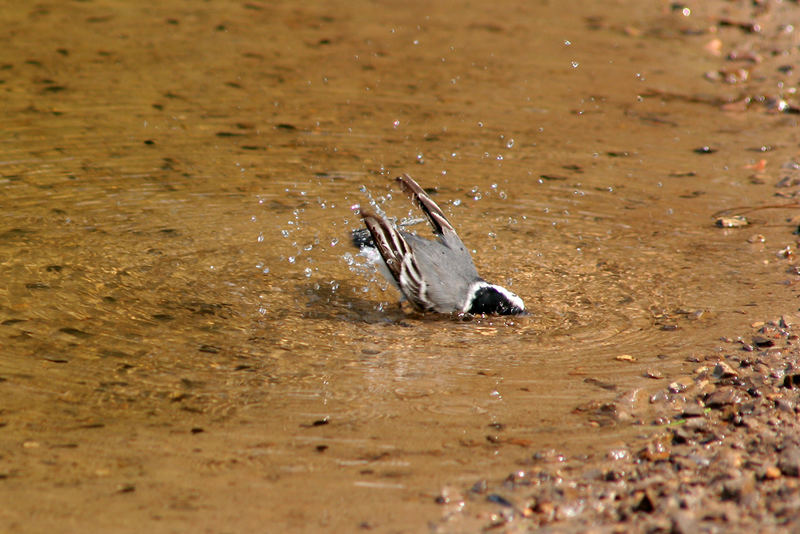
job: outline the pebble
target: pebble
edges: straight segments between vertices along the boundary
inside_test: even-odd
[[[728,217],[720,217],[715,220],[716,226],[724,228],[735,228],[747,226],[749,223],[745,216],[730,216]]]
[[[800,477],[800,447],[794,445],[790,445],[781,452],[778,461],[778,467],[783,475],[793,477]]]
[[[781,471],[778,467],[774,466],[770,466],[765,469],[763,477],[769,480],[773,480],[777,479],[781,477]]]
[[[653,379],[661,379],[665,376],[659,371],[654,369],[648,369],[645,373],[645,377]]]
[[[716,408],[720,408],[727,405],[737,405],[742,403],[743,399],[742,395],[739,393],[738,389],[731,387],[722,387],[710,395],[705,402],[707,407]]]
[[[738,377],[739,373],[735,370],[728,364],[722,361],[716,364],[712,372],[712,377],[717,379],[724,378]]]
[[[681,412],[681,417],[685,419],[692,418],[703,417],[705,414],[705,409],[698,404],[693,403],[685,406],[682,413]]]

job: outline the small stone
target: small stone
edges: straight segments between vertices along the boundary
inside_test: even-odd
[[[800,448],[795,445],[790,445],[783,450],[780,454],[778,462],[778,467],[783,475],[794,477],[800,477]]]
[[[796,386],[800,385],[800,374],[786,374],[782,383],[783,387],[792,389]]]
[[[781,471],[778,467],[774,466],[766,467],[764,474],[764,478],[769,480],[773,480],[777,479],[781,477]]]
[[[697,520],[693,515],[693,514],[687,511],[679,511],[674,513],[671,519],[671,532],[674,534],[693,534],[700,531],[699,525]]]
[[[728,364],[726,362],[720,361],[715,366],[712,372],[712,377],[718,379],[723,378],[727,378],[738,377],[739,373],[735,370]]]
[[[700,154],[712,154],[718,151],[717,150],[717,149],[706,145],[705,146],[699,147],[693,150],[695,153]]]
[[[683,412],[681,413],[681,417],[685,419],[692,418],[702,417],[705,415],[705,411],[703,407],[697,404],[687,404],[684,408]]]
[[[743,400],[742,396],[737,389],[730,387],[723,387],[711,394],[705,401],[706,406],[714,408],[720,408],[724,406],[741,404]]]
[[[774,341],[764,336],[757,335],[752,338],[753,344],[761,348],[770,347],[774,345]]]
[[[658,404],[670,401],[670,399],[665,391],[659,391],[649,397],[649,404]]]
[[[653,462],[664,461],[669,460],[671,452],[666,436],[659,436],[651,441],[642,449],[638,452],[637,456],[641,459]]]
[[[724,228],[735,228],[747,226],[749,223],[745,216],[730,216],[728,217],[720,217],[715,220],[716,226]]]
[[[714,457],[714,464],[723,470],[739,470],[742,465],[742,455],[735,451],[728,449],[721,449]]]
[[[788,175],[785,176],[775,184],[775,187],[780,188],[794,187],[795,186],[800,185],[800,177],[796,176]]]
[[[687,389],[689,384],[685,381],[679,380],[670,383],[667,389],[670,393],[677,394],[682,392]]]
[[[623,354],[615,357],[615,360],[620,361],[635,362],[636,358],[631,355],[627,354]]]
[[[788,399],[784,399],[776,399],[775,402],[776,407],[781,411],[791,414],[795,414],[795,409],[794,402]]]
[[[673,434],[673,444],[679,444],[692,443],[694,440],[694,436],[692,431],[688,429],[683,426],[678,426],[671,429]]]
[[[648,369],[645,373],[645,377],[653,379],[661,379],[663,378],[663,374],[659,371],[654,369]]]

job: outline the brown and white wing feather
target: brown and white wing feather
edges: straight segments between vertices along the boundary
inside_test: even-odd
[[[391,224],[387,220],[368,209],[360,208],[360,214],[365,224],[372,236],[376,247],[397,284],[407,299],[416,307],[421,310],[426,311],[433,308],[433,304],[429,299],[427,293],[427,285],[420,271],[411,248],[400,232]]]
[[[440,236],[444,236],[451,234],[457,237],[456,231],[437,204],[433,201],[418,183],[406,173],[396,179],[409,197],[414,205],[420,208],[426,216],[433,227],[434,233]]]

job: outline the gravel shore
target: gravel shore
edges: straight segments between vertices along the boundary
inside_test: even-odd
[[[595,410],[589,417],[599,423],[639,423],[656,425],[657,431],[643,443],[610,449],[605,456],[569,458],[555,450],[534,453],[530,468],[513,472],[496,488],[481,480],[463,496],[443,495],[439,499],[444,506],[460,500],[459,515],[472,511],[485,529],[515,532],[539,529],[543,532],[667,532],[678,533],[743,531],[764,532],[797,532],[800,527],[800,407],[800,347],[797,320],[785,316],[777,320],[754,325],[754,331],[737,340],[724,340],[731,350],[726,355],[710,355],[698,364],[694,376],[682,378],[648,396],[645,408],[636,409],[629,393],[621,395],[614,402],[580,408]]]

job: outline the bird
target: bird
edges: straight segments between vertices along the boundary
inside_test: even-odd
[[[411,176],[403,174],[395,179],[414,205],[421,210],[432,227],[436,240],[430,240],[400,229],[368,207],[354,206],[366,227],[352,231],[352,242],[361,252],[403,296],[417,311],[479,315],[523,315],[527,313],[523,300],[508,289],[488,282],[480,276],[466,247],[440,208]]]

